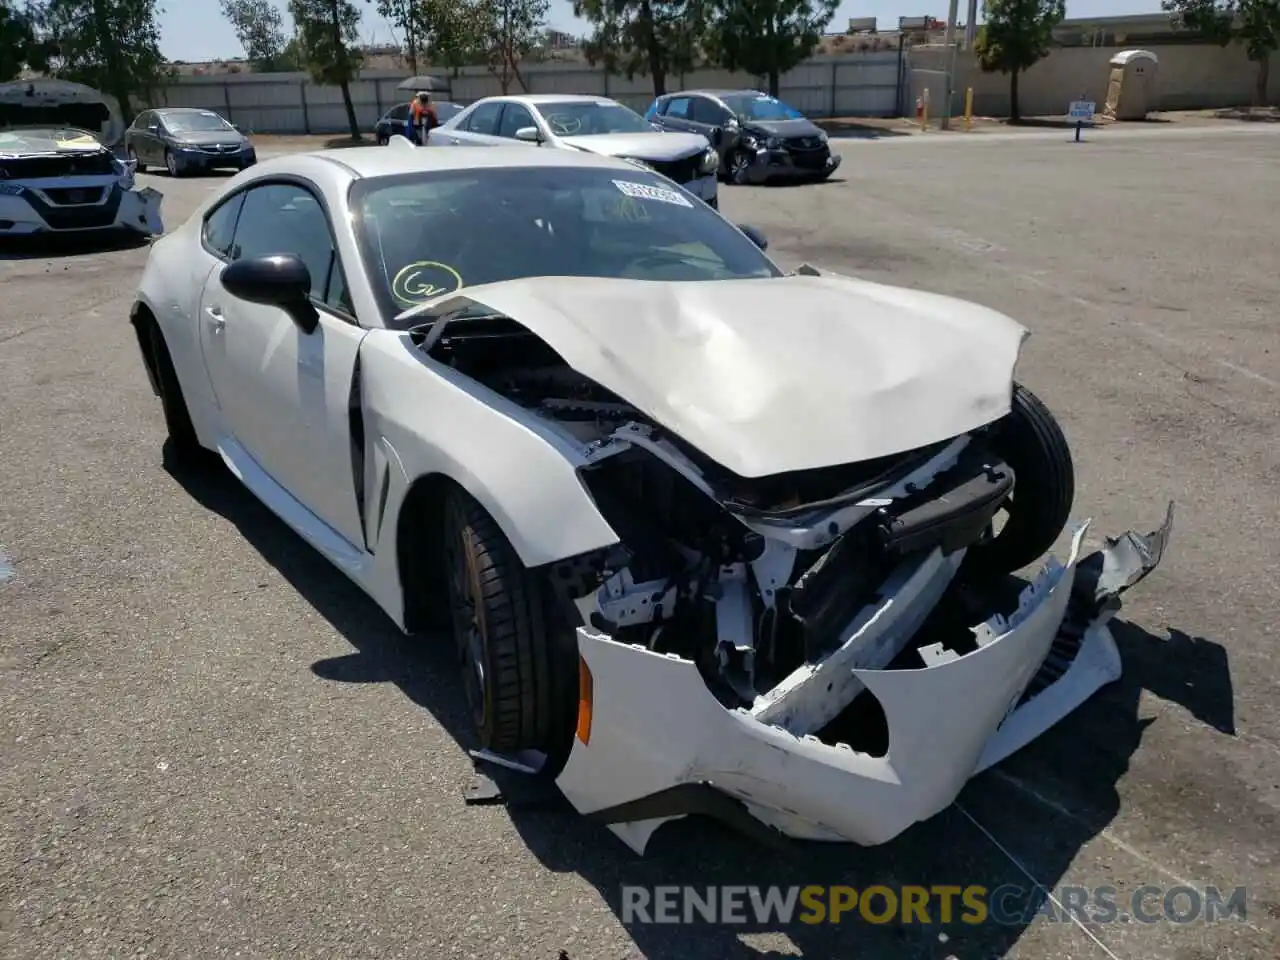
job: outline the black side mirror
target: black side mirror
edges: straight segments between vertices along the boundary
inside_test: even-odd
[[[319,324],[319,315],[309,299],[312,281],[307,265],[295,254],[273,254],[234,261],[224,269],[220,279],[225,290],[233,296],[252,303],[279,307],[287,312],[304,333],[311,334]]]
[[[757,228],[753,226],[745,224],[739,224],[738,227],[759,249],[763,251],[767,250],[768,245],[768,241],[765,235]]]

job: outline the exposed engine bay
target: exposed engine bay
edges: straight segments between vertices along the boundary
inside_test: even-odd
[[[920,608],[939,629],[862,630],[880,607],[889,604],[927,558],[941,559],[948,575],[937,581],[944,589],[967,550],[975,555],[964,569],[981,567],[981,551],[1018,478],[986,430],[867,462],[757,478],[735,477],[615,395],[572,370],[545,342],[508,317],[481,311],[478,304],[456,321],[419,328],[418,342],[430,355],[540,416],[582,448],[588,462],[579,475],[603,516],[619,536],[622,546],[583,569],[551,571],[564,596],[576,606],[582,623],[619,642],[693,661],[722,706],[766,712],[778,691],[798,687],[838,651],[841,668],[925,667],[943,639],[952,651],[973,637],[955,618],[966,615],[960,576],[951,603],[930,602]],[[784,725],[815,733],[860,692],[851,687],[842,698],[831,692],[819,713],[779,718]],[[967,624],[976,625],[994,613],[986,597]]]

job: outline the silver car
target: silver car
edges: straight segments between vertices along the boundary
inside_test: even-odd
[[[678,184],[713,207],[718,207],[717,176],[719,155],[702,134],[661,131],[625,105],[605,97],[554,94],[484,97],[441,125],[429,135],[432,145],[498,145],[520,140],[536,146],[585,151],[641,163]]]

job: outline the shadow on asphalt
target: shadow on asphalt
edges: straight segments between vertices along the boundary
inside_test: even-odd
[[[1175,630],[1164,640],[1129,622],[1114,621],[1114,632],[1126,665],[1124,676],[1039,740],[967,785],[958,803],[881,847],[798,843],[791,856],[763,849],[712,821],[691,818],[666,825],[655,834],[645,858],[639,858],[604,828],[586,824],[557,793],[529,790],[526,804],[514,789],[507,810],[524,842],[549,871],[577,873],[591,884],[625,924],[622,886],[717,885],[847,885],[861,890],[873,885],[1017,887],[1003,902],[1003,922],[963,923],[964,908],[957,898],[952,922],[927,924],[870,923],[850,912],[840,924],[626,924],[640,954],[658,960],[806,957],[822,959],[855,955],[866,960],[1001,958],[1016,944],[1036,913],[1054,909],[1043,894],[1057,885],[1082,847],[1103,830],[1119,811],[1118,783],[1151,720],[1137,716],[1143,691],[1177,704],[1214,729],[1234,735],[1233,695],[1227,654],[1219,644]],[[174,468],[166,451],[165,467],[200,504],[226,518],[354,648],[350,654],[317,662],[311,668],[321,678],[348,683],[392,683],[441,723],[463,750],[476,746],[450,643],[433,637],[405,637],[372,601],[218,466],[199,475]],[[1069,812],[1029,798],[1018,782],[1035,787],[1046,777],[1070,796]],[[787,936],[796,949],[785,952],[759,949],[742,941],[742,935],[765,932]],[[979,823],[1034,872],[1039,889],[975,824]],[[567,960],[593,960],[566,949]],[[440,801],[464,803],[461,796]]]
[[[35,259],[89,257],[108,252],[136,249],[147,245],[151,239],[128,230],[116,232],[94,232],[71,235],[38,234],[25,237],[0,237],[0,261],[15,261]]]

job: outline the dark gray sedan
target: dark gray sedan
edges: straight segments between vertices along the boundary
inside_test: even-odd
[[[212,111],[194,108],[165,108],[142,111],[125,133],[125,145],[129,158],[137,161],[140,173],[150,166],[164,167],[172,177],[189,172],[217,169],[243,169],[256,163],[255,150],[249,139],[220,115]]]

